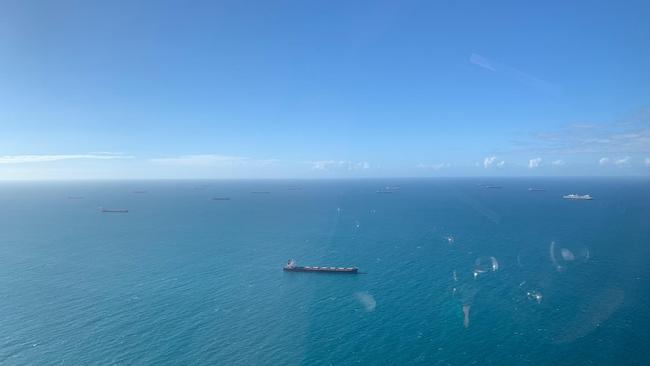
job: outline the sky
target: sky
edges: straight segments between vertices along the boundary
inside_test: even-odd
[[[337,178],[471,176],[650,176],[650,1],[545,1],[541,2],[459,1],[61,1],[1,0],[0,5],[0,180],[25,179]]]

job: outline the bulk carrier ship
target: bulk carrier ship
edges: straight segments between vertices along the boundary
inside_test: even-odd
[[[307,266],[298,266],[296,262],[291,258],[283,268],[284,271],[295,272],[312,272],[331,273],[335,273],[358,274],[358,267],[341,267]]]

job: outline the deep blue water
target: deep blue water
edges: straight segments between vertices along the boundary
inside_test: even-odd
[[[47,364],[86,365],[132,364],[307,365],[491,364],[496,365],[650,364],[650,354],[643,351],[650,340],[650,179],[511,179],[453,179],[314,181],[165,181],[33,183],[0,183],[0,363],[4,365]],[[355,265],[365,273],[357,275],[285,273],[280,268],[290,257],[305,265]],[[560,198],[567,193],[592,194],[594,201],[568,201]],[[130,209],[128,214],[98,212],[98,206]],[[391,194],[377,194],[378,188],[399,185]],[[468,327],[464,326],[463,306],[469,309]],[[501,185],[502,189],[485,189],[481,183]],[[528,192],[529,187],[544,187],[546,192]],[[227,195],[229,201],[210,200]],[[499,264],[493,272],[491,257]]]

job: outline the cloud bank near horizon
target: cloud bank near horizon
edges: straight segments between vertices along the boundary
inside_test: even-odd
[[[143,178],[222,178],[250,178],[261,177],[289,178],[348,177],[432,176],[513,175],[576,175],[588,168],[586,175],[637,174],[646,175],[650,174],[650,157],[636,158],[628,155],[620,156],[605,156],[589,161],[576,161],[562,158],[547,160],[540,156],[525,159],[521,157],[508,161],[497,155],[490,155],[483,158],[482,162],[448,163],[450,162],[408,164],[406,161],[399,166],[392,165],[391,169],[383,170],[382,165],[360,160],[344,160],[330,159],[299,161],[287,159],[263,158],[214,153],[188,154],[169,157],[151,158],[140,158],[122,153],[101,152],[78,154],[29,154],[0,156],[0,166],[4,165],[9,168],[0,170],[0,179],[12,179],[12,174],[16,173],[15,177],[27,176],[31,177],[48,176],[55,173],[58,178],[65,177],[66,168],[75,172],[74,178],[84,174],[91,165],[87,178],[93,178],[92,174],[100,173],[102,178],[109,178],[113,172],[133,171],[128,176]],[[113,161],[109,166],[99,161]],[[395,171],[405,172],[401,174],[386,174]]]
[[[12,155],[6,155],[0,156],[0,164],[15,164],[38,163],[43,163],[70,160],[103,160],[126,159],[132,159],[133,156],[121,154],[122,153],[96,152],[98,153],[78,154],[40,154]]]

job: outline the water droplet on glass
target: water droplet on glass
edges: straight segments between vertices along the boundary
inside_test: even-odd
[[[377,304],[375,299],[373,295],[372,295],[366,291],[362,292],[358,292],[354,294],[357,299],[363,306],[367,312],[371,312],[375,310]]]
[[[559,249],[556,241],[551,241],[549,248],[549,256],[551,261],[558,271],[563,271],[566,267],[574,264],[575,263],[586,262],[590,257],[590,253],[588,248],[579,244],[568,247],[563,247]]]
[[[566,248],[562,248],[561,251],[561,253],[563,260],[567,261],[571,261],[575,260],[575,256],[574,255],[570,250]]]
[[[497,259],[492,256],[487,257],[480,257],[476,259],[474,269],[474,278],[477,278],[479,274],[482,274],[490,272],[494,272],[499,269],[499,265]]]
[[[470,313],[471,305],[467,304],[462,307],[464,315],[464,319],[463,323],[465,328],[467,328],[469,327],[470,319]]]
[[[538,304],[541,303],[543,297],[542,293],[537,290],[531,290],[527,292],[527,295],[528,299],[536,301]]]

